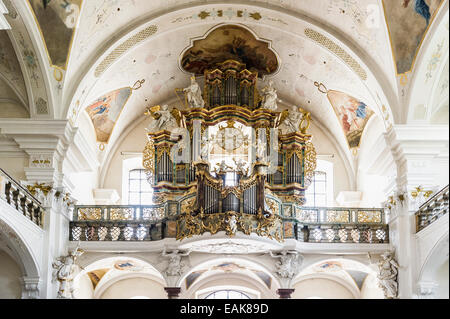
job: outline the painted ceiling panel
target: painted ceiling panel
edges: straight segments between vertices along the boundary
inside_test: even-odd
[[[21,101],[26,102],[23,104],[27,105],[28,98],[25,84],[20,65],[6,30],[0,30],[0,75],[11,85],[16,89]]]
[[[121,112],[132,93],[132,88],[126,87],[108,93],[98,99],[87,107],[86,106],[86,111],[91,119],[95,129],[98,142],[107,143]]]
[[[360,145],[362,135],[367,122],[374,113],[371,109],[368,108],[366,104],[345,93],[337,91],[331,90],[327,92],[327,96],[338,118],[348,142],[349,148],[358,148]]]
[[[71,50],[72,40],[80,13],[81,10],[82,0],[53,0],[48,2],[45,8],[42,0],[28,0],[30,4],[45,42],[51,64],[61,68],[66,69],[67,61]]]
[[[398,74],[409,72],[413,67],[417,53],[420,47],[428,29],[434,18],[443,0],[405,0],[399,1],[383,0],[385,15],[388,26],[396,68]]]

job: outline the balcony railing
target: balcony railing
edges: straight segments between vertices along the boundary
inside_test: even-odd
[[[449,186],[447,186],[430,198],[428,201],[421,205],[421,206],[416,214],[416,231],[418,232],[425,228],[434,222],[441,217],[449,212]]]
[[[43,222],[43,218],[44,210],[41,205],[40,201],[35,198],[27,189],[22,186],[17,182],[2,169],[0,167],[0,197],[24,216],[42,228]]]
[[[159,205],[137,206],[79,206],[75,207],[73,220],[70,224],[70,241],[154,241],[176,237],[176,220],[181,212],[179,203],[170,201]],[[280,216],[283,222],[283,239],[295,239],[303,242],[316,243],[389,243],[389,231],[385,219],[384,209],[346,208],[330,208],[304,207],[290,204],[284,205]]]
[[[386,221],[384,209],[364,208],[350,208],[310,207],[306,207],[295,205],[291,207],[288,206],[282,210],[285,218],[283,227],[287,230],[288,217],[295,218],[296,234],[296,239],[303,242],[318,243],[389,243],[389,230]]]

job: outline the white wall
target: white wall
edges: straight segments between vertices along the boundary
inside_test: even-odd
[[[164,290],[164,287],[159,283],[155,281],[145,278],[131,278],[118,281],[110,286],[104,291],[100,297],[100,299],[128,299],[137,296],[142,296],[147,297],[151,299],[167,299],[167,294]]]
[[[439,286],[437,290],[436,297],[442,299],[448,299],[449,297],[449,261],[447,260],[446,262],[439,267],[435,274],[435,279]]]
[[[20,299],[22,290],[21,285],[21,280],[22,274],[18,264],[4,251],[0,249],[0,299]]]
[[[355,299],[355,298],[351,291],[347,288],[341,284],[336,281],[328,279],[322,278],[311,278],[299,282],[294,286],[295,290],[292,295],[292,299],[304,299],[313,297],[317,297],[325,299]]]

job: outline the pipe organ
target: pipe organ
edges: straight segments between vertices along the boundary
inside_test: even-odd
[[[195,78],[191,78],[191,86],[183,90],[186,96],[184,108],[168,110],[167,106],[149,108],[146,114],[150,116],[151,123],[147,132],[148,142],[144,150],[144,165],[154,192],[154,201],[158,203],[166,201],[177,203],[181,209],[181,214],[175,217],[177,240],[208,232],[212,234],[222,231],[233,237],[238,230],[248,235],[252,233],[283,241],[283,229],[280,214],[283,203],[305,204],[305,191],[309,185],[316,163],[316,154],[306,130],[309,125],[309,114],[297,106],[289,110],[280,111],[269,102],[274,89],[264,89],[261,96],[257,89],[258,73],[247,70],[244,64],[231,60],[219,64],[215,69],[205,71],[203,94]]]

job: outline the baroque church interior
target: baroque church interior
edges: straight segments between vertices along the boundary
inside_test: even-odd
[[[448,163],[449,157],[449,0],[247,0],[243,1],[155,0],[0,0],[0,299],[398,299],[449,299]]]

